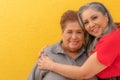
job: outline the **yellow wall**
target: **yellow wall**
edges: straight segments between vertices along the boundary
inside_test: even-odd
[[[38,53],[43,46],[47,44],[48,45],[49,45],[56,42],[60,39],[60,27],[59,23],[60,17],[64,11],[68,10],[69,9],[77,10],[80,6],[87,2],[94,1],[92,0],[0,0],[0,80],[26,80],[26,79],[34,64],[37,59]],[[120,7],[119,5],[120,1],[118,0],[96,0],[102,2],[108,7],[108,8],[113,16],[115,21],[118,22],[120,21],[120,11],[119,13]]]

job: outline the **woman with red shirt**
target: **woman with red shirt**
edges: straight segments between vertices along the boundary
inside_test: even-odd
[[[89,57],[85,63],[80,67],[76,66],[72,66],[60,64],[53,61],[49,58],[46,56],[42,56],[38,63],[40,69],[42,69],[49,70],[70,78],[77,80],[83,79],[87,79],[95,75],[98,75],[101,79],[110,80],[120,80],[120,42],[120,29],[116,27],[110,14],[103,4],[102,4],[98,2],[93,2],[86,4],[80,8],[78,12],[78,16],[80,23],[86,31],[86,47],[89,53],[91,53]]]

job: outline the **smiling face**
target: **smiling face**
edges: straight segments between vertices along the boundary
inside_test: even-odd
[[[72,21],[68,21],[67,23],[66,21],[66,26],[62,31],[62,38],[63,42],[62,45],[65,46],[63,47],[69,51],[75,52],[76,51],[80,50],[80,49],[82,46],[84,42],[84,33],[81,27],[80,26],[79,22],[77,21],[72,22],[74,21],[70,22]]]
[[[81,16],[82,16],[82,20],[86,30],[89,34],[96,37],[102,34],[105,28],[107,27],[108,23],[108,17],[106,13],[105,15],[99,11],[94,10],[90,8],[87,9],[83,12]]]

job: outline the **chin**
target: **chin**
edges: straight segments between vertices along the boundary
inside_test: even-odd
[[[72,48],[69,50],[73,51],[77,51],[79,49],[77,48]]]

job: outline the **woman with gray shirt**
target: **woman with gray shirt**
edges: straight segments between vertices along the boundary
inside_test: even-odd
[[[46,48],[44,51],[44,55],[46,55],[53,59],[55,62],[63,64],[70,65],[81,66],[86,60],[88,56],[87,55],[85,51],[84,44],[84,32],[80,25],[78,20],[77,13],[78,12],[74,11],[68,10],[70,11],[67,11],[62,15],[60,23],[61,25],[62,35],[62,39],[55,44]],[[36,64],[31,73],[28,79],[29,80],[73,80],[73,79],[65,77],[57,73],[47,70],[40,70],[38,69],[38,65]],[[97,78],[95,77],[93,78],[87,80],[97,80]]]

